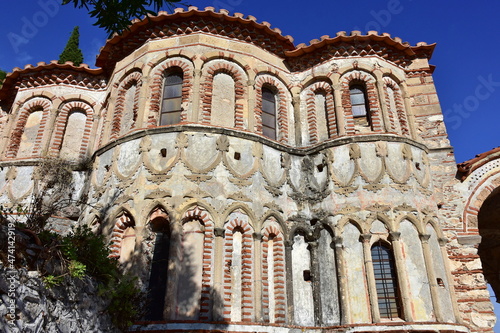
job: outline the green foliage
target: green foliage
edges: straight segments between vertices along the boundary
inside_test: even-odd
[[[97,235],[92,232],[88,226],[78,226],[73,234],[65,237],[62,241],[62,251],[65,257],[71,260],[78,261],[85,265],[88,274],[103,283],[108,283],[114,276],[119,275],[117,263],[115,259],[109,258],[109,250],[107,246],[103,235]]]
[[[77,8],[85,8],[89,13],[91,17],[96,19],[95,25],[104,29],[110,36],[114,33],[120,34],[125,30],[127,30],[131,20],[135,18],[141,19],[145,16],[150,15],[154,15],[164,7],[171,10],[177,5],[187,5],[178,0],[63,0],[62,5],[72,4]]]
[[[62,64],[68,61],[72,61],[75,66],[79,66],[83,61],[83,54],[79,46],[79,28],[77,25],[73,30],[67,43],[65,48],[59,57],[59,63]]]
[[[70,276],[74,278],[78,278],[80,279],[84,277],[86,272],[86,266],[80,262],[76,261],[77,260],[72,260],[69,265],[68,268]]]
[[[44,282],[47,288],[59,286],[68,278],[76,278],[81,279],[87,276],[95,279],[99,284],[99,294],[110,302],[107,311],[117,327],[124,330],[140,317],[140,307],[143,303],[143,295],[136,285],[136,279],[129,274],[123,274],[120,269],[117,260],[109,257],[110,252],[104,236],[94,234],[88,226],[78,226],[73,233],[63,237],[45,229],[48,218],[63,209],[78,202],[72,201],[73,185],[72,167],[68,162],[58,159],[45,159],[33,172],[34,183],[33,194],[29,203],[22,205],[0,205],[0,224],[14,226],[34,242],[43,247],[40,251],[40,257],[50,258],[40,263],[38,258],[34,261],[29,262],[25,260],[20,262],[31,269],[39,269],[42,273]],[[6,248],[6,244],[0,244],[0,259],[5,265],[7,257],[2,255]]]
[[[69,270],[71,276],[81,278],[85,273],[94,278],[99,282],[99,295],[110,301],[107,311],[109,313],[114,325],[123,330],[133,324],[133,321],[140,317],[140,304],[142,304],[143,295],[137,287],[136,278],[128,274],[122,274],[116,260],[109,257],[109,250],[107,246],[103,235],[97,235],[92,232],[88,226],[78,226],[73,234],[63,238],[61,246],[63,255],[70,261]]]
[[[103,297],[110,300],[110,303],[107,310],[111,317],[113,324],[124,331],[135,322],[134,321],[141,316],[140,308],[140,304],[143,303],[143,298],[141,292],[137,287],[136,278],[129,275],[125,275],[110,284],[100,286],[99,294]]]
[[[53,275],[48,275],[42,278],[47,288],[52,288],[61,284],[63,280],[63,276],[57,276],[57,277]]]

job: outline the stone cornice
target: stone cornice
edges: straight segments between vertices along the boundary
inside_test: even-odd
[[[95,61],[97,66],[112,70],[115,64],[130,54],[148,41],[179,35],[187,35],[197,32],[201,32],[233,38],[254,44],[283,58],[285,51],[294,49],[293,38],[289,36],[283,36],[278,28],[271,29],[268,22],[257,23],[255,17],[251,16],[244,17],[241,13],[236,13],[230,16],[228,11],[223,9],[217,12],[213,7],[206,7],[205,10],[200,10],[192,5],[186,12],[183,8],[177,8],[174,13],[161,12],[156,16],[150,16],[140,20],[134,20],[128,30],[120,35],[116,34],[108,40]]]
[[[397,37],[391,38],[390,34],[384,33],[380,35],[375,31],[370,31],[367,35],[363,35],[358,31],[352,31],[349,36],[344,31],[337,33],[337,37],[322,36],[320,40],[311,40],[310,45],[300,44],[293,50],[286,51],[287,61],[293,71],[303,70],[304,68],[311,67],[332,58],[350,57],[357,56],[368,56],[377,55],[402,67],[407,67],[415,58],[425,58],[430,59],[436,44],[427,45],[423,42],[417,44],[417,46],[412,46]]]
[[[316,145],[302,148],[288,146],[266,138],[257,134],[230,129],[196,124],[184,124],[174,126],[140,129],[130,135],[120,138],[105,145],[97,150],[93,155],[100,155],[109,150],[119,145],[129,141],[141,138],[148,135],[154,135],[164,133],[191,132],[200,132],[218,134],[230,136],[262,143],[262,144],[293,155],[303,156],[316,154],[321,151],[329,148],[353,143],[374,142],[381,141],[406,143],[429,153],[429,149],[424,145],[409,138],[394,136],[396,135],[379,134],[348,136],[328,140]]]

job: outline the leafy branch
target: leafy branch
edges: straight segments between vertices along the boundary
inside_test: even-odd
[[[135,18],[141,19],[145,16],[154,15],[164,7],[171,11],[178,5],[187,5],[179,0],[62,0],[62,5],[73,4],[75,8],[83,8],[87,10],[92,18],[96,19],[95,25],[104,29],[110,36],[114,33],[121,34],[123,30],[127,30],[131,20]]]

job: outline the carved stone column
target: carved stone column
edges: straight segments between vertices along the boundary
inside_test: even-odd
[[[262,253],[262,239],[263,237],[261,233],[256,233],[256,232],[252,234],[254,243],[254,283],[255,289],[254,289],[255,319],[258,322],[263,322],[262,301],[262,262],[263,258]]]
[[[435,315],[438,322],[444,322],[440,307],[438,300],[439,296],[437,288],[438,288],[436,281],[436,275],[434,269],[430,247],[428,242],[430,237],[429,233],[428,234],[420,235],[420,240],[421,240],[424,258],[428,278],[430,286],[430,288],[432,303]]]
[[[303,130],[301,125],[302,123],[301,119],[300,100],[300,92],[295,92],[292,100],[292,104],[294,109],[295,127],[295,136],[296,144],[299,146],[303,145],[302,144],[302,130]]]
[[[372,235],[370,234],[360,234],[360,240],[363,244],[363,248],[364,260],[367,277],[366,276],[367,281],[371,313],[373,322],[376,323],[380,322],[380,314],[378,305],[378,301],[376,285],[375,281],[374,270],[371,255],[371,245],[370,243]]]
[[[211,297],[213,302],[212,316],[214,321],[221,321],[223,318],[224,307],[223,294],[224,291],[222,278],[223,268],[223,243],[225,235],[225,228],[214,228],[215,242],[214,256],[215,260],[214,265],[214,281],[212,293]]]
[[[334,237],[335,253],[337,268],[339,292],[340,311],[341,323],[339,324],[343,325],[350,324],[351,320],[349,304],[348,300],[349,298],[347,284],[347,274],[345,269],[345,265],[343,253],[343,241],[341,237]]]
[[[191,117],[189,117],[190,113],[191,112],[187,112],[188,117],[187,119],[188,121],[199,122],[201,121],[200,116],[201,118],[200,101],[200,89],[201,73],[202,75],[201,69],[198,69],[198,64],[195,60],[195,68],[193,74],[193,85],[192,108]]]
[[[381,115],[380,116],[382,122],[383,120],[383,129],[386,131],[384,132],[388,132],[392,129],[390,127],[391,123],[389,119],[389,112],[386,102],[386,95],[384,87],[384,83],[381,76],[377,76],[377,81],[376,85],[377,89],[377,93],[379,98],[380,111]],[[394,116],[397,117],[397,112],[398,111],[394,110],[395,114]],[[399,121],[396,118],[395,121]]]
[[[392,247],[395,259],[396,269],[398,280],[398,284],[401,295],[401,299],[403,310],[403,315],[405,320],[410,322],[414,321],[411,309],[411,301],[410,292],[408,288],[408,278],[407,274],[401,245],[400,240],[401,232],[391,232],[390,236],[392,243]]]
[[[342,95],[341,86],[337,84],[334,88],[334,93],[335,113],[337,122],[338,130],[338,136],[342,136],[346,134],[345,123],[345,117],[343,108],[342,103]]]
[[[310,267],[311,267],[312,286],[313,294],[314,314],[315,318],[314,322],[318,325],[322,324],[321,294],[320,275],[318,252],[318,241],[308,241],[308,248],[310,253],[311,259]]]
[[[293,242],[289,240],[284,241],[285,251],[285,267],[287,267],[286,272],[286,290],[287,306],[286,323],[293,323],[294,314],[293,297],[293,283],[292,260],[292,250]]]

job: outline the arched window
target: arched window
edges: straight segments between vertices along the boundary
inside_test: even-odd
[[[151,230],[155,235],[155,241],[149,282],[148,299],[148,310],[146,316],[146,320],[162,320],[165,303],[165,298],[167,286],[170,239],[170,233],[168,221],[164,216],[156,216],[151,222]]]
[[[79,158],[83,139],[85,134],[87,116],[84,109],[75,108],[70,111],[66,124],[64,132],[64,136],[60,150],[59,154],[61,158],[71,160],[75,160]]]
[[[276,94],[270,89],[266,87],[262,87],[262,131],[263,135],[272,139],[276,139]]]
[[[182,109],[181,105],[182,101],[182,93],[183,73],[179,70],[175,70],[167,73],[164,80],[163,93],[161,108],[160,125],[170,125],[179,123],[181,120],[181,115]]]
[[[41,121],[43,116],[43,107],[37,107],[34,111],[30,113],[24,126],[23,131],[21,136],[20,134],[20,141],[19,148],[17,154],[17,158],[29,157],[34,154],[36,140],[39,134]]]
[[[397,276],[394,257],[391,248],[379,240],[371,247],[371,253],[374,271],[379,309],[380,317],[388,319],[401,318],[401,300],[398,287]]]
[[[367,103],[366,92],[365,88],[360,85],[352,85],[349,90],[350,90],[350,97],[352,114],[356,125],[369,126],[370,124],[369,111],[368,113],[369,108]]]

